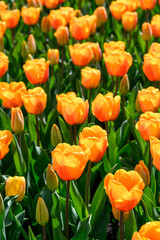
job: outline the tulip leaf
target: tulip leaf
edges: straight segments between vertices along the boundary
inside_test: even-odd
[[[16,224],[15,225],[14,223],[9,233],[9,239],[13,239],[18,240],[19,238],[20,233],[22,234],[23,238],[23,239],[28,240],[29,240],[28,236],[24,230],[22,226],[24,220],[25,214],[25,210],[23,211],[15,216],[14,215],[14,220]],[[18,228],[16,228],[16,225],[17,225]]]
[[[71,139],[69,129],[66,124],[64,120],[59,116],[58,118],[60,127],[64,141],[67,143],[71,143]]]
[[[112,168],[114,165],[115,165],[118,158],[118,152],[117,154],[118,147],[116,145],[116,133],[113,128],[112,126],[111,129],[111,130],[108,137],[109,144],[108,148],[109,146],[109,162]]]
[[[86,240],[90,231],[91,231],[90,220],[91,216],[89,216],[85,218],[80,221],[77,227],[77,231],[75,235],[71,240]]]
[[[128,120],[126,120],[123,122],[122,123],[119,129],[117,130],[116,135],[116,143],[118,147],[119,150],[123,147],[127,139],[130,132],[130,128]]]
[[[30,226],[28,228],[29,236],[29,240],[36,240],[36,238]]]
[[[133,210],[132,209],[129,217],[127,220],[126,220],[124,224],[125,228],[125,239],[129,240],[132,239],[132,236],[135,231],[137,231],[137,225],[135,215]]]
[[[74,181],[71,181],[70,184],[70,194],[75,208],[80,219],[81,221],[84,218],[88,216],[88,211],[86,206],[81,195],[80,194],[80,193]]]
[[[5,208],[0,214],[0,239],[5,240],[6,240],[5,224],[4,218],[5,214]]]
[[[11,123],[10,119],[5,111],[1,108],[0,109],[0,126],[3,126],[3,129],[8,130],[12,131],[11,130]]]
[[[31,156],[30,155],[30,151],[27,144],[25,137],[26,134],[23,132],[21,134],[21,148],[23,156],[24,159],[28,170],[29,168]]]
[[[31,141],[37,141],[37,133],[32,119],[31,115],[28,115],[28,129],[31,139]]]

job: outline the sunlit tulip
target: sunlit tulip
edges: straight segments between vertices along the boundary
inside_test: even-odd
[[[157,0],[140,0],[140,4],[142,9],[145,10],[151,10],[155,7]]]
[[[137,12],[132,12],[126,11],[122,16],[122,24],[125,30],[128,31],[133,31],[137,25],[138,19]]]
[[[152,54],[153,54],[153,56],[157,54],[157,57],[160,51],[160,43],[154,42],[153,42],[150,47],[149,49],[149,53]]]
[[[96,8],[94,12],[94,14],[96,17],[96,21],[97,27],[101,26],[102,24],[106,23],[108,18],[106,9],[104,9],[106,8],[102,6],[97,8]]]
[[[7,28],[6,26],[6,22],[4,22],[0,21],[0,38],[4,38],[3,37]]]
[[[151,136],[153,136],[159,138],[160,138],[160,113],[146,112],[143,114],[141,114],[139,120],[136,125],[136,128],[139,130],[142,137],[145,141],[149,141]]]
[[[93,126],[84,128],[80,134],[79,137],[79,144],[82,148],[83,150],[90,149],[90,155],[89,157],[90,161],[95,162],[96,162],[100,161],[103,157],[105,153],[106,149],[108,145],[107,132],[97,125],[95,125]]]
[[[37,223],[41,225],[42,226],[44,226],[48,223],[49,219],[49,215],[48,210],[44,201],[41,197],[39,197],[37,202],[36,209],[36,219]]]
[[[0,15],[1,13],[1,12],[7,9],[8,7],[8,6],[4,1],[0,1]]]
[[[87,89],[97,88],[100,82],[101,77],[101,73],[100,70],[94,68],[86,67],[81,70],[81,75],[82,81],[81,79],[81,84]]]
[[[18,133],[22,132],[24,129],[24,119],[23,114],[20,108],[19,107],[15,108],[12,107],[11,110],[11,128],[13,132],[17,132]]]
[[[142,179],[139,174],[135,171],[130,171],[128,172],[123,169],[119,169],[121,170],[117,170],[115,174],[110,173],[105,177],[104,182],[104,189],[105,189],[111,203],[113,207],[114,207],[119,210],[124,212],[132,210],[139,202],[141,200],[143,192],[144,184],[143,180]]]
[[[21,10],[21,15],[23,20],[25,24],[30,25],[34,25],[38,22],[40,14],[41,9],[39,8],[32,7],[26,8],[28,7],[22,7]]]
[[[45,60],[44,58],[40,58],[42,59],[27,60],[23,66],[24,71],[27,78],[29,82],[31,82],[33,84],[42,84],[46,82],[48,78],[49,74],[49,66],[50,62]]]
[[[58,64],[59,60],[59,50],[57,49],[48,49],[47,56],[47,58],[50,62],[51,67],[53,65]]]
[[[31,114],[39,114],[43,112],[46,106],[47,98],[47,96],[43,89],[41,87],[37,87],[33,89],[29,89],[26,93],[24,93],[22,97],[26,111]]]
[[[58,185],[59,181],[57,176],[54,170],[53,169],[52,165],[50,164],[49,163],[47,168],[46,175],[46,182],[48,189],[49,189],[53,192],[54,191],[58,188]]]
[[[150,23],[146,22],[142,24],[142,37],[144,41],[149,41],[151,39],[152,35],[152,29]]]
[[[102,52],[100,46],[98,42],[94,43],[95,42],[87,42],[85,43],[87,48],[88,45],[92,50],[93,54],[93,59],[92,60],[93,62],[97,62],[101,61],[102,57]]]
[[[118,20],[121,20],[122,16],[124,13],[125,12],[128,10],[128,3],[124,1],[112,1],[109,7],[110,10],[113,17]]]
[[[57,145],[57,146],[52,152],[52,156],[53,162],[52,166],[53,168],[57,173],[60,178],[66,181],[75,180],[79,178],[82,174],[85,167],[89,159],[89,149],[88,149],[85,151],[84,152],[80,146],[72,145],[74,146],[72,146],[66,143],[61,143]]]
[[[138,91],[138,99],[140,107],[142,112],[150,111],[154,112],[158,112],[157,111],[160,106],[160,94],[159,89],[152,87],[148,87],[147,89],[143,89]]]
[[[13,136],[11,132],[8,130],[0,130],[0,144],[6,144],[8,147],[12,141]]]
[[[148,186],[150,182],[150,176],[149,171],[147,167],[144,163],[143,161],[139,161],[139,165],[138,163],[135,167],[135,171],[137,171],[143,180],[146,187],[147,186]]]
[[[107,55],[113,52],[114,51],[120,50],[124,51],[125,49],[125,43],[122,41],[110,41],[109,43],[105,42],[104,45],[104,50],[106,55]]]
[[[5,188],[5,192],[6,196],[14,196],[18,195],[17,200],[16,198],[16,202],[19,202],[23,200],[25,194],[26,182],[24,177],[19,176],[15,176],[13,177],[9,177],[6,181]]]
[[[57,110],[62,116],[62,104],[65,100],[67,98],[76,97],[77,96],[75,92],[69,92],[65,94],[64,93],[57,95],[56,94],[57,104]]]
[[[117,0],[118,2],[122,2],[127,3],[127,11],[132,11],[132,12],[136,11],[139,6],[140,8],[140,1],[138,0]]]
[[[63,46],[67,44],[68,44],[69,40],[69,31],[67,27],[65,26],[61,26],[55,31],[54,36],[56,37],[58,45]]]
[[[0,52],[0,78],[5,74],[8,69],[8,67],[9,63],[8,56],[7,56],[2,52]]]
[[[8,28],[14,28],[18,25],[20,17],[20,11],[17,9],[13,9],[15,10],[6,10],[1,12],[1,17],[2,21],[6,22],[7,29]]]
[[[66,26],[67,24],[67,22],[65,18],[61,13],[61,12],[56,10],[52,10],[52,12],[51,10],[48,16],[49,22],[50,20],[50,25],[55,29],[56,29],[60,26]]]
[[[143,71],[147,77],[150,81],[160,81],[160,57],[158,57],[158,53],[154,53],[150,52],[149,53],[144,55],[143,69]]]
[[[43,5],[47,8],[52,9],[57,7],[58,5],[58,0],[43,0]]]
[[[151,21],[152,32],[154,37],[157,38],[159,38],[160,36],[160,15],[156,14],[157,15],[154,15]]]
[[[92,103],[92,113],[98,120],[102,122],[113,121],[118,117],[120,110],[120,96],[113,97],[113,93],[107,93],[104,97],[102,94],[98,94]]]
[[[150,139],[150,149],[153,159],[153,164],[160,172],[160,151],[159,153],[160,145],[160,140],[155,137],[151,136]]]
[[[48,16],[44,16],[42,19],[41,24],[41,31],[44,33],[48,33],[51,29],[50,21],[49,20]]]
[[[133,235],[131,240],[159,240],[160,225],[160,221],[151,221],[153,222],[148,222],[143,225],[140,229],[138,233],[136,230]]]

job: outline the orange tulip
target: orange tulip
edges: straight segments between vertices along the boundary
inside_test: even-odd
[[[30,89],[25,93],[22,95],[22,97],[26,111],[31,114],[39,114],[43,112],[46,106],[47,98],[47,96],[43,89],[41,87],[37,87],[33,89]]]
[[[6,26],[6,22],[4,22],[0,21],[0,38],[3,38],[5,32],[7,28]]]
[[[54,36],[56,37],[58,45],[63,46],[67,44],[68,44],[69,40],[69,32],[68,28],[64,26],[61,26],[55,31]]]
[[[158,0],[158,4],[160,5],[160,0]]]
[[[153,136],[159,138],[160,138],[160,114],[158,113],[148,112],[143,113],[145,114],[141,114],[139,120],[136,124],[136,128],[139,130],[142,137],[145,141],[149,141],[150,137]]]
[[[43,3],[43,5],[47,8],[51,9],[52,8],[56,8],[58,5],[58,0],[44,0]]]
[[[140,4],[142,9],[145,10],[151,10],[155,7],[157,0],[140,0]]]
[[[3,87],[0,92],[0,97],[2,100],[2,104],[4,108],[18,107],[22,107],[23,105],[22,97],[22,93],[26,92],[26,87],[24,83],[24,82],[19,81],[21,82],[12,82],[9,84],[6,83]]]
[[[6,196],[14,196],[18,195],[17,200],[16,198],[16,202],[19,202],[23,200],[25,194],[26,182],[24,177],[20,176],[15,176],[13,177],[9,177],[6,181],[5,188],[5,192]]]
[[[62,116],[62,105],[66,98],[75,97],[77,96],[75,92],[69,92],[65,94],[63,93],[59,95],[56,95],[57,103],[57,110]]]
[[[97,88],[100,82],[101,77],[101,73],[100,70],[94,69],[96,68],[85,67],[85,68],[81,70],[81,75],[82,81],[81,79],[81,84],[87,89]]]
[[[75,180],[79,178],[82,174],[85,167],[88,161],[89,157],[89,150],[83,151],[81,147],[79,146],[72,145],[74,146],[72,146],[66,143],[61,143],[57,145],[57,146],[52,152],[52,156],[53,162],[52,166],[53,168],[57,173],[59,177],[65,181]]]
[[[50,22],[48,16],[47,17],[43,17],[41,23],[41,31],[46,34],[47,33],[51,30],[51,27]]]
[[[49,22],[50,20],[50,25],[55,29],[56,29],[60,26],[66,26],[67,24],[67,22],[65,18],[61,13],[61,12],[57,10],[54,10],[50,11],[50,12],[48,16]]]
[[[4,144],[8,146],[9,146],[12,141],[13,136],[11,132],[8,130],[0,130],[0,144]]]
[[[125,30],[128,31],[132,31],[136,28],[138,20],[137,13],[138,12],[132,12],[126,11],[122,16],[122,24]]]
[[[79,144],[82,148],[83,150],[90,149],[90,154],[89,158],[91,162],[96,162],[100,161],[103,157],[105,153],[106,149],[108,145],[107,132],[97,125],[95,125],[93,126],[84,128],[82,132],[80,133],[79,138]]]
[[[61,102],[62,106],[62,114],[66,122],[71,125],[80,124],[84,123],[86,120],[88,116],[89,108],[88,100],[86,101],[85,102],[82,98],[73,96],[73,95],[68,96],[70,97],[64,98],[63,98]]]
[[[11,110],[11,128],[13,132],[21,133],[24,129],[24,119],[23,114],[20,108],[19,107],[15,108],[12,107]]]
[[[5,74],[8,69],[9,59],[8,61],[8,56],[7,56],[2,52],[0,52],[0,78]]]
[[[155,137],[151,136],[150,139],[150,149],[153,159],[153,164],[160,172],[160,151],[159,153],[160,145],[160,140]]]
[[[113,17],[118,20],[121,20],[122,16],[124,13],[125,12],[128,10],[129,10],[128,3],[124,1],[114,1],[110,4],[109,8]]]
[[[133,60],[131,55],[125,51],[117,50],[119,51],[114,51],[111,53],[107,55],[104,53],[103,55],[105,63],[108,73],[109,74],[112,76],[116,76],[123,77],[128,71],[132,64]]]
[[[93,57],[92,61],[95,62],[99,62],[100,61],[102,57],[102,53],[99,43],[87,42],[86,43],[86,48],[88,46],[92,49],[93,53]]]
[[[94,12],[94,14],[96,17],[96,21],[97,27],[98,27],[107,22],[108,16],[106,10],[104,6],[103,6],[96,8]]]
[[[143,113],[144,112],[149,111],[156,112],[157,112],[157,111],[160,106],[160,94],[159,89],[157,89],[153,87],[149,87],[146,89],[142,89],[142,91],[138,91],[138,99],[140,107]]]
[[[20,11],[17,9],[13,9],[15,10],[6,10],[1,12],[1,17],[2,21],[6,22],[7,29],[8,28],[14,28],[18,25],[20,17]]]
[[[113,207],[114,207],[119,210],[124,212],[132,210],[139,202],[141,200],[143,192],[144,184],[143,180],[142,179],[139,174],[135,171],[130,171],[128,172],[123,169],[121,169],[116,171],[115,175],[114,175],[110,173],[105,177],[104,182],[104,189],[105,189],[111,203]]]
[[[135,171],[137,171],[143,180],[145,185],[145,187],[149,185],[150,181],[150,176],[149,171],[147,167],[144,163],[143,161],[139,161],[139,165],[138,163],[135,167]]]
[[[92,103],[92,113],[98,120],[102,122],[113,121],[118,117],[120,110],[120,96],[117,95],[114,99],[113,94],[114,93],[107,93],[104,97],[102,94],[98,94]]]
[[[132,12],[136,11],[139,6],[140,8],[140,1],[138,0],[117,0],[117,2],[122,2],[127,3],[127,11],[132,11]]]
[[[124,51],[125,49],[125,43],[122,41],[110,41],[109,43],[105,42],[104,45],[104,50],[106,55],[108,55],[114,51],[120,50]]]
[[[7,9],[8,7],[8,6],[4,1],[0,1],[0,14],[2,10],[3,11]]]
[[[22,7],[21,10],[21,15],[23,20],[25,24],[30,25],[34,25],[38,22],[40,14],[41,9],[39,8],[32,7],[26,8],[28,7]]]
[[[160,81],[160,55],[157,54],[159,53],[155,53],[152,51],[153,52],[149,52],[149,53],[144,55],[143,69],[143,71],[147,77],[150,81]]]
[[[134,233],[131,240],[159,240],[160,224],[160,222],[158,221],[154,221],[152,222],[148,222],[146,223],[140,228],[139,232],[134,232]]]
[[[154,37],[156,37],[154,38],[160,37],[160,15],[156,14],[157,15],[154,15],[151,21],[152,32]]]
[[[146,22],[142,24],[142,37],[144,41],[149,41],[151,39],[152,35],[152,29],[150,23]]]
[[[67,0],[58,0],[58,4],[61,4]]]
[[[65,18],[67,24],[69,24],[70,21],[72,17],[76,17],[76,16],[81,14],[80,10],[74,10],[74,8],[70,7],[65,6],[67,7],[62,7],[58,10],[56,11],[59,11],[61,15]]]
[[[46,59],[43,58],[39,59],[27,60],[23,66],[24,71],[27,78],[30,83],[35,84],[42,84],[46,82],[48,78],[49,74],[49,66],[50,62],[45,60]]]
[[[47,56],[47,58],[50,62],[51,67],[53,65],[58,64],[59,60],[59,50],[57,49],[48,49]]]
[[[160,51],[160,43],[155,42],[151,44],[149,51],[149,53],[153,55],[154,57],[154,55],[158,55],[158,54]]]

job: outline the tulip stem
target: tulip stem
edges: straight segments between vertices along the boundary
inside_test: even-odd
[[[152,158],[150,148],[150,142],[148,142],[149,146],[149,167],[150,181],[150,185],[149,185],[151,188],[151,178],[152,164]]]
[[[124,230],[123,217],[123,211],[120,211],[120,240],[124,240]]]
[[[40,144],[40,140],[39,129],[38,116],[37,114],[36,116],[36,125],[37,139],[37,146],[41,145]]]
[[[42,226],[43,234],[43,239],[46,240],[47,239],[46,236],[46,230],[45,226]]]
[[[112,80],[112,92],[114,89],[114,76],[113,75],[111,76]]]
[[[88,123],[90,123],[90,119],[91,111],[91,98],[92,92],[90,88],[89,90],[89,99],[88,97],[89,108],[88,119]]]
[[[146,46],[145,53],[149,52],[148,51],[148,41],[146,41]]]
[[[116,81],[115,94],[116,97],[118,89],[118,84],[119,80],[118,75],[116,78]]]
[[[66,239],[69,240],[69,233],[68,224],[69,210],[69,193],[70,181],[67,181],[67,189],[66,198],[66,202],[65,217],[65,231]]]
[[[79,10],[81,10],[81,6],[82,0],[78,0],[78,6]]]
[[[74,143],[76,146],[76,141],[77,129],[77,125],[75,123],[74,128]]]
[[[89,191],[90,181],[91,171],[92,163],[90,160],[89,162],[87,174],[86,184],[85,195],[85,203],[88,210],[89,198]]]
[[[149,10],[147,8],[146,13],[146,22],[149,22]]]
[[[107,135],[109,135],[108,126],[108,122],[109,124],[108,120],[106,123],[105,121],[105,129],[107,133]],[[106,155],[109,162],[109,145],[106,150]]]
[[[73,143],[73,138],[72,129],[72,125],[69,124],[69,129],[71,141],[72,145]]]

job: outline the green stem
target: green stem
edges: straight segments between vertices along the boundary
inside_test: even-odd
[[[89,89],[89,96],[88,100],[89,106],[88,121],[88,123],[90,123],[91,109],[91,99],[92,91],[93,90]]]
[[[72,145],[73,143],[73,138],[72,129],[72,125],[69,124],[69,129],[71,140]]]
[[[65,235],[67,240],[69,240],[69,232],[68,225],[69,211],[69,193],[70,181],[67,181],[67,189],[66,198],[66,202],[65,217]]]
[[[145,53],[149,52],[148,51],[148,41],[146,41],[146,46]]]
[[[43,239],[46,240],[47,240],[46,235],[46,230],[45,226],[42,226],[43,234]]]
[[[149,22],[149,10],[147,8],[146,13],[146,22]]]
[[[77,129],[77,125],[74,125],[74,143],[76,146],[76,141]]]
[[[62,51],[61,64],[61,78],[63,82],[64,69],[64,65],[65,51],[65,46],[62,47]]]
[[[114,89],[114,76],[113,75],[111,76],[112,80],[112,93]]]
[[[108,123],[110,122],[105,122],[105,129],[107,133],[108,136],[109,134],[108,127]],[[109,145],[106,150],[106,155],[109,162]]]
[[[40,144],[40,140],[39,129],[38,116],[37,114],[36,116],[36,125],[37,139],[37,146],[41,145]]]
[[[120,211],[120,240],[124,240],[124,232],[123,219],[123,211]]]
[[[116,83],[115,94],[114,94],[116,97],[118,89],[118,84],[119,80],[118,82],[119,79],[117,75],[116,79]]]
[[[151,188],[151,177],[152,163],[152,158],[150,148],[150,142],[148,142],[149,148],[149,165],[148,169],[149,167],[150,180],[150,185],[149,185]]]
[[[123,94],[122,99],[122,115],[124,119],[125,117],[125,96]]]
[[[87,176],[86,184],[85,195],[85,203],[88,210],[89,198],[89,193],[90,179],[91,171],[92,163],[90,160],[89,162]]]

